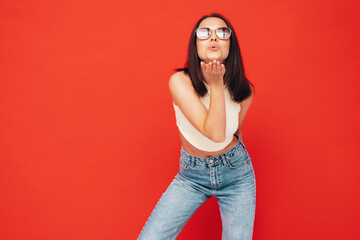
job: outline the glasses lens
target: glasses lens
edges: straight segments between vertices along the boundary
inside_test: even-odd
[[[198,38],[201,39],[205,39],[209,38],[210,34],[210,29],[208,28],[198,28],[196,32]]]
[[[223,27],[216,30],[216,35],[221,39],[227,39],[229,38],[231,34],[231,30],[229,28]]]

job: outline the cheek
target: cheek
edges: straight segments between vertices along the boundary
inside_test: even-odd
[[[205,48],[205,44],[199,43],[197,43],[197,50],[199,55],[203,54],[206,49]]]
[[[223,49],[224,50],[223,53],[225,56],[228,56],[230,47],[229,43],[228,45],[225,45]]]

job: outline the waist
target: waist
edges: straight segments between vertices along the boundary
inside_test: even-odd
[[[226,147],[221,150],[212,152],[203,151],[199,149],[198,149],[192,145],[183,137],[181,133],[180,132],[180,137],[182,142],[181,153],[183,153],[183,152],[192,156],[206,159],[207,158],[218,156],[224,154],[229,151],[230,151],[239,144],[239,140],[241,143],[241,141],[237,135],[233,135],[233,139],[232,140]]]
[[[181,149],[181,155],[189,160],[193,160],[194,161],[196,160],[202,162],[206,162],[210,160],[216,161],[217,160],[222,160],[225,158],[230,158],[239,153],[240,152],[246,153],[247,152],[245,146],[237,135],[234,135],[234,137],[237,141],[236,140],[235,145],[231,146],[230,149],[224,149],[224,152],[220,153],[216,155],[202,156],[197,156],[187,152],[182,146]],[[229,146],[231,145],[233,144],[229,144]]]

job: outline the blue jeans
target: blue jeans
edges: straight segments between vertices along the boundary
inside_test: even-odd
[[[190,218],[203,203],[212,196],[216,197],[219,205],[222,223],[222,240],[247,240],[252,239],[253,228],[255,213],[255,201],[256,191],[255,176],[250,156],[248,154],[244,145],[239,138],[237,144],[230,150],[220,155],[208,158],[202,158],[191,155],[181,148],[180,165],[179,172],[171,183],[158,202],[142,230],[138,239],[143,240],[148,240],[175,239]]]

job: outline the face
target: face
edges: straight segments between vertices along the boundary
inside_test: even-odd
[[[203,40],[196,37],[196,41],[198,54],[199,58],[206,63],[208,63],[213,60],[219,60],[222,64],[227,57],[228,57],[230,45],[230,39],[221,39],[216,35],[215,30],[221,27],[227,27],[226,23],[222,19],[214,17],[208,17],[200,23],[199,27],[207,27],[211,29],[211,36],[207,39]]]

